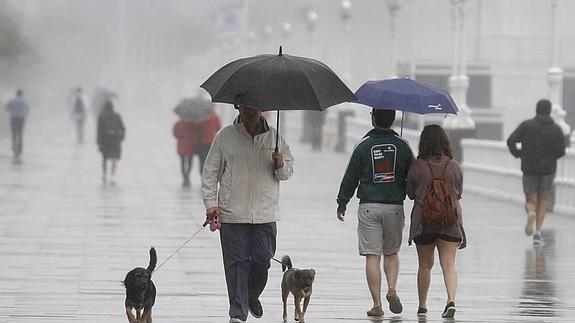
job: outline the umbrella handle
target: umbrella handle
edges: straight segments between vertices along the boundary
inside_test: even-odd
[[[279,137],[280,113],[280,112],[281,111],[277,110],[276,131],[276,139],[275,152],[277,153],[279,151],[278,147]]]
[[[402,112],[401,127],[400,133],[400,137],[403,137],[403,132],[404,116],[405,112],[403,110]]]
[[[281,111],[277,110],[277,114],[276,129],[276,144],[274,150],[275,153],[277,154],[279,151],[278,145],[279,139],[279,124],[280,112]],[[274,168],[277,168],[277,166],[275,163],[275,158],[274,160]]]

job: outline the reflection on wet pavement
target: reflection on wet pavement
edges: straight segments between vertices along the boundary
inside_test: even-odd
[[[523,316],[535,317],[545,317],[550,318],[558,315],[556,308],[558,303],[553,272],[554,267],[552,263],[547,263],[555,260],[554,248],[555,238],[555,232],[552,230],[543,230],[542,234],[545,244],[541,245],[534,244],[532,248],[525,249],[525,262],[521,300],[518,306],[520,310],[519,314]]]

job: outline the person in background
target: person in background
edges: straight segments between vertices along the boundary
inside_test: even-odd
[[[183,187],[190,187],[190,173],[193,163],[194,156],[198,154],[199,162],[199,171],[201,176],[210,146],[217,132],[221,126],[219,117],[214,110],[211,102],[206,102],[199,98],[195,99],[185,99],[173,110],[180,118],[174,125],[172,132],[177,141],[177,152],[180,157],[180,166],[183,179]]]
[[[507,145],[511,154],[516,158],[521,158],[521,169],[523,173],[523,187],[526,203],[527,220],[524,233],[528,236],[533,235],[533,243],[538,244],[544,243],[541,233],[545,217],[547,200],[552,187],[556,172],[558,159],[564,156],[566,152],[566,146],[563,133],[561,129],[550,116],[552,104],[547,98],[537,101],[536,108],[536,116],[521,123],[511,134],[507,140]]]
[[[20,161],[23,148],[23,134],[25,121],[29,111],[29,106],[24,98],[23,89],[17,89],[15,97],[9,100],[6,105],[6,109],[10,116],[10,124],[12,139],[12,148],[13,152],[14,160]]]
[[[206,212],[206,223],[217,218],[221,221],[220,238],[229,302],[229,323],[241,323],[246,321],[249,312],[256,318],[263,317],[263,309],[259,297],[266,286],[271,259],[275,253],[277,232],[276,223],[280,218],[278,201],[280,182],[289,179],[293,172],[293,159],[288,145],[283,137],[279,137],[278,150],[274,150],[276,143],[276,130],[269,126],[259,110],[246,106],[235,106],[239,111],[239,115],[232,125],[226,126],[217,133],[207,156],[202,177],[202,185],[201,189]]]
[[[414,157],[409,144],[394,131],[391,127],[395,119],[395,110],[373,110],[371,120],[373,127],[355,147],[342,180],[337,198],[337,217],[340,221],[344,221],[346,207],[357,188],[357,196],[360,200],[358,212],[358,240],[359,254],[365,257],[366,278],[373,302],[372,308],[366,312],[368,316],[383,316],[381,297],[381,259],[383,254],[384,261],[383,265],[388,287],[386,296],[391,312],[397,314],[402,312],[403,308],[396,291],[399,271],[399,252],[402,240],[402,233],[405,223],[403,204],[406,194],[406,186],[407,174]]]
[[[309,111],[309,119],[308,121],[311,128],[311,142],[312,150],[317,151],[321,151],[323,142],[323,128],[325,123],[326,117],[327,112],[323,111]]]
[[[442,315],[443,318],[453,318],[455,313],[455,297],[457,286],[457,274],[455,266],[455,258],[457,250],[466,247],[466,237],[462,222],[460,200],[463,189],[463,173],[459,164],[453,157],[452,146],[445,131],[439,125],[429,125],[424,127],[420,136],[418,157],[412,164],[408,174],[407,185],[407,193],[410,199],[415,200],[411,215],[409,243],[415,242],[418,256],[418,268],[417,281],[419,301],[417,315],[427,315],[427,298],[436,249],[438,250],[440,263],[443,273],[444,281],[447,292],[447,304]],[[447,188],[457,210],[457,222],[443,225],[426,223],[422,218],[425,198],[432,180],[438,176],[447,179]]]
[[[173,126],[172,132],[177,142],[177,152],[180,158],[180,167],[183,180],[182,187],[190,187],[190,171],[192,167],[193,156],[196,154],[196,147],[195,142],[197,141],[196,134],[193,127],[193,121],[186,117],[178,114],[179,119]]]
[[[102,179],[105,183],[109,180],[111,184],[115,184],[115,178],[117,167],[117,163],[121,156],[121,144],[125,137],[125,127],[122,119],[120,115],[114,111],[114,106],[111,100],[105,102],[102,111],[98,118],[97,127],[97,143],[102,156]],[[107,172],[108,167],[106,166],[109,160],[111,165],[109,176]]]
[[[84,139],[84,133],[85,123],[87,115],[86,100],[83,94],[83,90],[80,86],[74,90],[74,91],[71,97],[70,96],[71,116],[72,120],[75,122],[76,128],[77,143],[83,143]]]

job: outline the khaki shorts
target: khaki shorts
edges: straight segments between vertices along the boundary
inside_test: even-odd
[[[360,255],[389,255],[399,252],[402,241],[402,236],[405,220],[403,205],[398,205],[371,203],[359,204],[358,215],[358,246]]]

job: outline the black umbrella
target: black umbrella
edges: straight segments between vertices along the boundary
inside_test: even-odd
[[[357,99],[355,95],[327,65],[313,59],[282,54],[282,47],[280,47],[278,55],[265,54],[241,59],[229,63],[218,70],[201,85],[211,96],[213,102],[218,102],[250,106],[262,111],[278,110],[278,115],[276,129],[279,133],[279,110],[313,110],[322,111],[331,106],[344,102],[351,102]],[[276,137],[276,151],[277,149],[277,135]]]

